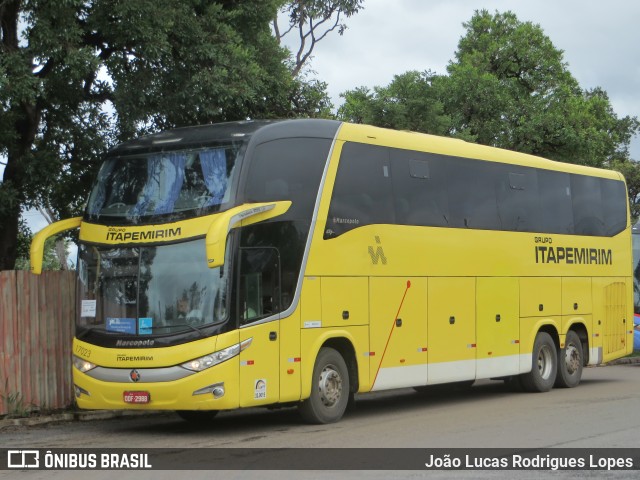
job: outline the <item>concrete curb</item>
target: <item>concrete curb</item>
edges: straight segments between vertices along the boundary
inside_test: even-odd
[[[76,421],[86,421],[107,420],[115,418],[154,415],[168,412],[154,411],[131,411],[125,410],[121,411],[111,410],[89,410],[85,411],[80,411],[35,415],[31,417],[17,418],[6,418],[0,420],[0,430],[14,426],[35,426],[56,423]]]

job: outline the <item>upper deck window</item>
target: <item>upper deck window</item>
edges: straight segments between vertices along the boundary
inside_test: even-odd
[[[90,217],[105,219],[111,217],[115,219],[124,219],[132,223],[144,222],[144,217],[170,216],[177,213],[182,218],[218,211],[233,198],[232,189],[238,150],[238,146],[220,146],[196,150],[172,151],[110,158],[106,160],[101,169],[87,206],[87,213]]]

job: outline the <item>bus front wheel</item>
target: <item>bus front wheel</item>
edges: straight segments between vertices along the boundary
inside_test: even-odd
[[[583,350],[581,341],[579,336],[572,330],[567,333],[565,340],[565,346],[558,351],[558,369],[555,384],[556,387],[571,388],[578,386],[580,382],[583,368]]]
[[[521,375],[521,381],[522,385],[527,392],[546,392],[552,389],[555,383],[558,366],[556,345],[549,334],[545,332],[539,332],[536,337],[532,354],[532,370],[528,373]]]
[[[350,388],[348,371],[345,361],[338,351],[332,348],[323,347],[320,351],[315,363],[313,372],[311,394],[309,398],[300,404],[299,409],[301,416],[306,422],[314,424],[324,424],[338,422],[342,417],[349,401],[349,392]]]

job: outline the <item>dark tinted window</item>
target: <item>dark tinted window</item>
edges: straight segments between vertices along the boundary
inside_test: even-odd
[[[499,172],[492,163],[457,158],[448,160],[448,196],[450,216],[450,226],[462,228],[485,229],[501,229],[497,207],[496,188]]]
[[[605,230],[604,234],[608,236],[617,234],[626,227],[627,219],[627,207],[628,197],[624,182],[607,179],[601,179],[601,192],[603,212],[605,224]]]
[[[432,154],[403,150],[391,149],[391,163],[392,179],[395,202],[396,221],[400,224],[430,226],[447,226],[449,215],[448,207],[446,162],[443,158]]]
[[[346,232],[354,228],[371,224],[395,224],[394,204],[392,191],[391,172],[389,157],[389,149],[385,148],[355,143],[346,143],[343,148],[332,197],[325,232],[325,238],[330,238]]]
[[[498,178],[496,185],[496,197],[500,222],[502,230],[515,231],[538,231],[540,224],[540,212],[538,206],[538,185],[536,171],[532,169],[508,165],[496,165],[495,167]]]
[[[580,175],[571,175],[571,192],[574,220],[574,233],[581,235],[603,235],[605,230],[601,192],[601,179],[597,178]]]
[[[280,219],[310,219],[312,214],[324,167],[326,163],[331,144],[331,140],[312,138],[292,138],[272,141],[258,145],[253,152],[245,190],[246,202],[259,202],[283,200],[292,200],[291,209]]]
[[[326,227],[325,238],[330,238],[357,227],[372,224],[392,223],[410,225],[604,236],[612,236],[623,230],[627,224],[626,191],[623,182],[535,168],[413,151],[347,143],[343,150]]]
[[[571,197],[570,175],[566,173],[544,170],[537,170],[539,192],[540,226],[536,231],[550,233],[573,234],[574,230],[573,209]]]

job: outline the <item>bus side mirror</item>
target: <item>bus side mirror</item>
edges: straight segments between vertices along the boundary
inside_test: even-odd
[[[62,232],[81,227],[82,217],[76,217],[56,222],[47,226],[34,235],[30,247],[30,268],[32,273],[37,274],[41,274],[43,261],[44,249],[44,242],[50,237]]]
[[[292,201],[276,201],[274,202],[268,202],[242,205],[216,215],[208,230],[206,237],[206,255],[209,268],[221,267],[224,263],[226,247],[226,242],[229,231],[236,226],[244,226],[263,221],[283,214],[291,207]]]

